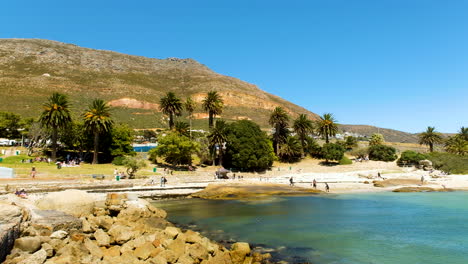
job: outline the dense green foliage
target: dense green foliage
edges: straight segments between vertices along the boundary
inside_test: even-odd
[[[308,117],[304,114],[300,114],[298,118],[294,121],[293,125],[293,129],[297,136],[300,142],[301,146],[301,157],[303,158],[305,154],[306,146],[306,137],[308,137],[313,131],[313,122],[307,118]]]
[[[348,165],[352,164],[352,159],[351,161],[348,157],[344,156],[343,157],[339,162],[340,165]]]
[[[324,113],[316,123],[316,132],[321,136],[325,138],[325,142],[329,144],[329,137],[335,136],[338,132],[338,124],[336,124],[336,120],[331,113]]]
[[[440,133],[436,132],[435,127],[431,127],[429,126],[426,131],[421,133],[418,135],[419,139],[419,144],[429,146],[429,151],[432,152],[434,151],[434,145],[442,143],[443,141],[442,135]]]
[[[314,138],[310,137],[306,137],[306,153],[310,155],[313,158],[322,158],[322,148],[317,142]]]
[[[468,140],[465,139],[465,135],[461,134],[457,134],[457,135],[451,137],[446,140],[445,145],[445,150],[450,153],[460,155],[468,155]]]
[[[266,134],[262,131],[258,125],[251,121],[244,120],[234,122],[229,125],[229,130],[227,142],[227,147],[224,160],[224,164],[226,168],[234,168],[242,170],[255,171],[260,171],[265,170],[271,167],[275,158],[273,148],[271,142]]]
[[[209,141],[209,145],[210,149],[214,151],[219,158],[219,163],[218,163],[221,167],[223,164],[223,154],[225,150],[227,142],[228,132],[228,127],[227,123],[223,120],[218,120],[216,123],[215,127],[212,128],[210,133],[207,137]]]
[[[379,161],[393,161],[397,159],[396,150],[396,149],[390,146],[382,145],[374,145],[369,147],[369,158],[370,160]]]
[[[326,143],[322,148],[322,154],[324,159],[328,162],[331,160],[335,161],[339,161],[343,158],[345,150],[343,146],[337,144],[331,143]]]
[[[283,162],[290,162],[288,163],[296,162],[300,161],[302,154],[302,147],[300,142],[297,137],[291,136],[289,136],[284,143],[281,144],[279,152],[279,159]]]
[[[468,174],[468,156],[462,156],[454,154],[437,152],[433,152],[429,154],[428,159],[432,161],[434,168],[447,172],[454,174]]]
[[[406,165],[415,165],[419,164],[419,161],[424,160],[428,158],[428,156],[424,154],[410,150],[409,150],[402,152],[402,153],[400,157],[397,162],[397,164],[401,166]]]
[[[110,146],[109,151],[112,156],[121,156],[128,155],[133,156],[136,154],[133,149],[132,145],[134,134],[133,130],[129,126],[125,124],[119,124],[111,128],[110,135],[112,140]]]
[[[382,145],[385,141],[384,136],[382,134],[378,133],[373,133],[369,141],[369,146],[380,145]]]
[[[188,165],[192,164],[192,155],[197,151],[199,147],[198,143],[191,141],[188,137],[179,135],[179,134],[173,132],[168,134],[165,136],[160,138],[158,142],[158,147],[154,148],[149,151],[149,159],[153,162],[157,163],[157,157],[162,157],[168,163],[174,165]]]
[[[0,112],[0,138],[6,138],[13,139],[20,138],[21,134],[19,130],[22,126],[21,121],[21,116],[17,114],[8,112]]]

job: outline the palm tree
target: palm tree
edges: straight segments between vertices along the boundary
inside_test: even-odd
[[[195,102],[193,101],[191,97],[189,97],[186,99],[185,106],[185,110],[188,112],[189,116],[189,122],[190,140],[192,137],[192,116],[196,106]]]
[[[275,148],[275,153],[278,157],[279,153],[280,144],[285,142],[289,134],[289,130],[287,128],[289,124],[289,117],[286,111],[281,107],[276,107],[272,112],[269,119],[269,123],[274,129],[273,138],[274,150]]]
[[[174,126],[174,115],[179,116],[182,114],[182,103],[180,99],[172,92],[168,92],[165,96],[160,99],[160,109],[163,113],[164,114],[169,116],[169,126],[170,130],[172,130]]]
[[[95,99],[83,115],[85,129],[93,133],[94,135],[94,148],[93,159],[92,164],[98,164],[98,154],[99,136],[102,132],[106,132],[110,130],[112,126],[113,122],[111,119],[110,108],[105,101],[99,99]]]
[[[298,161],[302,154],[302,150],[300,141],[295,137],[293,136],[289,136],[285,141],[285,142],[281,144],[279,151],[280,160],[288,162],[293,162]]]
[[[218,120],[215,126],[211,131],[208,137],[210,144],[210,149],[215,149],[216,147],[219,152],[219,165],[222,166],[222,161],[223,153],[227,140],[228,132],[228,128],[227,123],[223,120]]]
[[[185,122],[180,121],[176,121],[174,127],[175,132],[180,135],[183,136],[189,137],[189,124],[188,124]]]
[[[468,141],[463,138],[462,135],[458,134],[458,135],[453,136],[448,139],[445,144],[445,147],[447,152],[459,155],[467,155],[468,153]]]
[[[213,128],[214,117],[221,114],[224,106],[224,103],[220,95],[215,91],[210,91],[202,102],[202,106],[204,110],[208,112],[209,116],[209,128]]]
[[[302,147],[301,152],[301,158],[304,158],[304,154],[306,145],[306,138],[309,134],[313,132],[313,122],[307,118],[308,117],[304,114],[300,114],[298,118],[294,121],[293,128],[298,137]]]
[[[55,92],[52,96],[48,98],[48,100],[43,106],[44,109],[39,119],[42,126],[46,128],[51,129],[52,133],[51,137],[52,145],[52,160],[56,161],[57,146],[58,134],[59,129],[62,129],[68,126],[71,122],[71,118],[70,114],[69,105],[66,95]]]
[[[433,152],[433,148],[434,144],[442,143],[443,140],[441,134],[435,131],[435,127],[431,127],[429,126],[426,131],[419,134],[419,144],[424,145],[428,145],[429,147],[429,151],[432,152]]]
[[[465,140],[468,141],[468,127],[461,127],[461,128],[458,134],[459,135]]]
[[[325,138],[326,143],[329,143],[329,137],[334,136],[335,136],[338,131],[338,125],[336,124],[336,120],[331,113],[324,113],[317,122],[316,125],[318,134]]]

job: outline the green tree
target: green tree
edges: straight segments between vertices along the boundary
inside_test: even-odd
[[[281,144],[279,151],[279,157],[281,161],[290,163],[299,161],[302,156],[302,147],[300,142],[297,138],[293,136],[289,136],[284,143]]]
[[[445,144],[445,148],[447,152],[454,154],[461,155],[468,155],[468,141],[464,139],[463,135],[462,134],[458,134],[458,135],[453,136],[448,139]]]
[[[214,123],[214,117],[221,114],[223,110],[224,104],[224,103],[220,95],[215,91],[209,91],[207,95],[202,102],[202,106],[204,110],[208,112],[209,116],[209,128],[212,128]]]
[[[319,159],[322,158],[322,148],[317,142],[314,138],[310,137],[306,137],[306,143],[307,141],[306,147],[306,151],[311,157]]]
[[[157,163],[157,157],[163,157],[166,162],[173,165],[190,165],[192,162],[192,155],[198,151],[199,147],[198,143],[191,141],[188,137],[179,135],[179,134],[172,132],[158,140],[158,147],[150,150],[149,153],[151,161]]]
[[[190,128],[188,123],[180,121],[176,121],[174,127],[174,131],[180,135],[181,135],[185,136],[190,137],[190,133],[189,130]]]
[[[134,131],[126,124],[119,124],[112,127],[110,131],[111,141],[109,148],[109,152],[112,157],[129,155],[132,156],[136,155],[136,153],[133,149],[132,145],[134,136]]]
[[[385,141],[384,137],[383,135],[378,133],[373,133],[369,141],[369,146],[380,145],[382,145]]]
[[[269,124],[274,128],[274,132],[272,136],[273,138],[273,144],[275,152],[275,153],[278,157],[279,154],[279,149],[281,144],[284,143],[289,135],[289,129],[288,131],[289,121],[289,117],[286,111],[281,107],[277,107],[271,112],[269,120]]]
[[[329,137],[335,136],[338,131],[338,125],[336,124],[336,120],[331,113],[324,113],[316,123],[316,130],[320,136],[324,137],[327,144],[329,143]]]
[[[147,166],[146,162],[140,158],[127,156],[123,159],[122,163],[125,168],[130,179],[134,179],[137,171]]]
[[[464,139],[464,140],[468,141],[468,127],[461,127],[460,131],[459,131],[458,135]]]
[[[219,160],[219,165],[222,166],[223,164],[223,154],[227,139],[228,133],[228,126],[224,120],[218,120],[208,136],[208,137],[210,144],[210,148],[214,150],[218,154]]]
[[[99,137],[102,132],[109,132],[112,127],[113,123],[111,117],[110,108],[105,101],[99,99],[95,99],[85,112],[83,115],[84,121],[84,125],[85,129],[94,135],[94,148],[93,159],[92,164],[98,164]]]
[[[352,150],[352,149],[357,147],[358,146],[358,142],[356,137],[351,136],[347,136],[345,139],[344,144],[345,149],[348,150]]]
[[[191,140],[192,138],[192,124],[193,112],[195,111],[196,105],[194,100],[190,97],[189,96],[186,100],[185,105],[184,103],[185,109],[188,113],[189,121],[189,129],[190,133],[189,134]]]
[[[313,122],[307,118],[308,117],[304,114],[300,114],[298,118],[294,120],[293,127],[294,130],[297,135],[301,145],[301,156],[303,159],[305,155],[304,155],[306,147],[306,137],[313,132]]]
[[[343,146],[336,144],[330,143],[326,143],[322,148],[322,153],[323,157],[326,161],[326,163],[329,163],[330,160],[339,161],[343,158],[345,150]]]
[[[160,99],[160,110],[161,110],[163,114],[167,115],[169,118],[169,129],[172,130],[174,126],[174,116],[179,116],[183,113],[182,112],[183,105],[180,99],[172,92],[168,92],[165,96]]]
[[[72,122],[70,112],[68,100],[66,95],[55,92],[49,97],[47,102],[43,106],[43,111],[39,119],[42,126],[46,128],[51,130],[52,151],[52,155],[51,160],[56,161],[58,134],[60,130],[64,129]]]
[[[402,153],[400,157],[397,162],[397,163],[399,166],[410,165],[418,165],[419,163],[419,161],[427,159],[428,157],[427,155],[410,150],[409,150],[402,152]]]
[[[72,122],[64,132],[61,138],[61,142],[69,149],[79,152],[81,158],[81,154],[88,148],[89,144],[90,133],[87,132],[84,127],[84,124],[80,122]]]
[[[0,112],[0,137],[12,139],[19,138],[21,137],[21,134],[19,130],[21,127],[21,116],[17,114],[9,112]]]
[[[382,145],[374,145],[369,147],[369,158],[370,160],[379,161],[393,161],[397,159],[396,150],[396,149],[390,146]]]
[[[258,125],[251,121],[247,120],[240,120],[242,121],[237,121],[230,124],[228,129],[229,133],[227,141],[226,151],[224,159],[224,164],[226,168],[233,168],[250,171],[262,171],[271,167],[275,158],[272,144],[265,132],[262,131]]]
[[[443,139],[441,134],[435,131],[435,127],[429,127],[431,126],[427,127],[426,131],[419,134],[419,144],[421,145],[425,145],[429,146],[429,151],[433,153],[433,151],[434,144],[439,144],[443,142]]]

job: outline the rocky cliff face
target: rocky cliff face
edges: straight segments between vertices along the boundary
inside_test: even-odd
[[[1,39],[0,44],[0,86],[4,95],[0,99],[0,111],[10,111],[20,113],[25,116],[35,117],[41,112],[41,105],[52,92],[58,91],[69,95],[75,111],[80,113],[94,98],[101,98],[112,102],[116,110],[114,114],[118,121],[126,122],[136,128],[155,127],[165,127],[165,121],[158,108],[159,99],[168,91],[172,91],[182,98],[192,96],[199,104],[208,91],[217,90],[225,100],[226,106],[222,118],[235,120],[242,119],[250,119],[266,127],[270,111],[277,106],[282,106],[293,116],[304,113],[314,120],[317,115],[278,97],[267,93],[250,84],[234,78],[218,74],[192,59],[155,59],[128,55],[109,51],[95,50],[48,40],[32,39]],[[203,114],[200,103],[196,112]],[[194,124],[201,126],[205,121]]]

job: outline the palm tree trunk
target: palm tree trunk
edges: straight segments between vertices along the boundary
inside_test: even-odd
[[[52,156],[51,158],[54,163],[56,161],[57,145],[57,141],[58,135],[57,127],[54,126],[52,129]]]
[[[190,140],[192,140],[192,116],[190,114],[189,118],[189,122],[190,130],[189,132],[190,134]]]
[[[173,116],[172,112],[169,116],[169,126],[170,130],[172,130],[174,126]]]
[[[433,144],[431,143],[429,144],[430,152],[433,152]]]
[[[223,167],[222,162],[223,158],[223,154],[222,147],[221,145],[219,152],[219,164],[222,168]]]
[[[213,114],[210,110],[209,115],[209,127],[210,129],[213,128]]]
[[[303,137],[301,137],[301,143],[302,147],[301,152],[301,158],[303,159],[305,156],[305,141]]]
[[[325,135],[326,142],[328,145],[329,141],[329,137],[327,133]]]
[[[99,136],[99,132],[95,131],[94,134],[94,148],[93,159],[92,164],[97,164],[98,162],[98,150]]]

